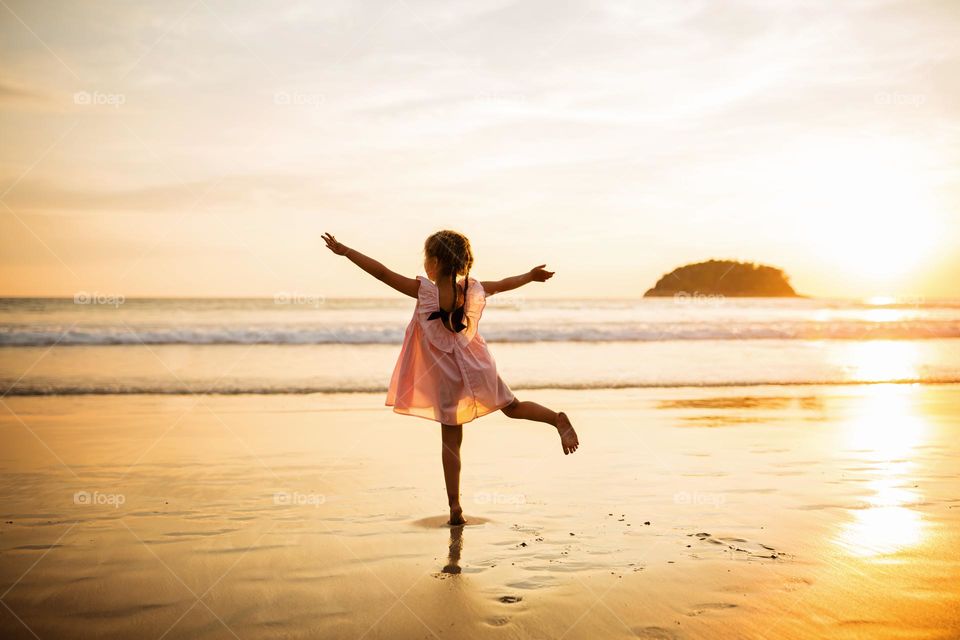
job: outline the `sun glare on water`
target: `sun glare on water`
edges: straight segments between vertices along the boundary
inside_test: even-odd
[[[847,376],[850,381],[865,382],[891,382],[917,379],[920,373],[918,369],[919,354],[916,345],[907,341],[883,340],[870,340],[846,344],[838,352],[838,359],[847,371]]]

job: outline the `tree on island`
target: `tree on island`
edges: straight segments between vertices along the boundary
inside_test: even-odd
[[[765,265],[727,260],[711,260],[683,266],[661,277],[654,287],[645,292],[644,297],[673,296],[679,294],[693,295],[697,294],[736,297],[794,297],[799,296],[789,283],[788,278],[781,269]]]

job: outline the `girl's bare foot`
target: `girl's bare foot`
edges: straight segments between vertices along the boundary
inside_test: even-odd
[[[556,427],[561,438],[561,444],[565,455],[572,453],[577,450],[579,444],[578,437],[568,417],[563,412],[559,412]]]
[[[462,507],[459,506],[455,507],[450,507],[450,519],[448,523],[452,526],[457,526],[465,524],[465,520],[462,514]]]

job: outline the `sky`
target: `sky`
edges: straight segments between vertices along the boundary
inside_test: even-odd
[[[782,267],[800,293],[830,297],[907,296],[960,298],[960,2],[905,1],[506,1],[244,2],[213,0],[62,2],[0,0],[0,295],[271,296],[284,291],[333,297],[391,295],[392,291],[324,248],[323,232],[411,277],[422,272],[422,241],[437,228],[456,228],[472,240],[477,278],[498,279],[544,263],[558,275],[525,296],[641,296],[661,275],[685,263],[715,258],[747,260]]]

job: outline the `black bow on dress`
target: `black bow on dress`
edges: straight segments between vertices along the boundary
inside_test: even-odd
[[[468,326],[463,322],[464,312],[464,306],[460,306],[451,313],[441,308],[433,312],[428,316],[428,320],[441,319],[445,327],[449,328],[452,324],[454,332],[458,333],[464,330]],[[452,323],[449,321],[452,317]]]

